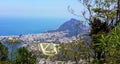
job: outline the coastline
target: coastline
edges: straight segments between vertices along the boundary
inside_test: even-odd
[[[24,42],[56,42],[56,41],[61,43],[64,42],[66,43],[71,41],[71,40],[75,39],[74,35],[73,37],[65,37],[65,35],[69,33],[65,32],[61,31],[62,32],[49,32],[51,33],[48,32],[36,34],[31,34],[19,35],[5,36],[0,36],[0,40],[4,39],[5,38],[14,38],[12,37],[18,38]]]

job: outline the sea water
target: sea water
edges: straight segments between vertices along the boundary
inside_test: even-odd
[[[35,34],[43,32],[50,30],[55,30],[56,29],[62,24],[66,21],[66,19],[56,18],[21,18],[17,17],[19,18],[13,17],[0,17],[0,36],[7,36],[14,35],[29,34]]]

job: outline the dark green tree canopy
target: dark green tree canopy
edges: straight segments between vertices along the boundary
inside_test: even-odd
[[[8,56],[8,48],[6,47],[0,42],[0,60],[6,60]]]
[[[14,62],[16,64],[36,64],[36,61],[37,57],[33,54],[26,48],[24,47],[22,47],[18,49],[16,58]]]

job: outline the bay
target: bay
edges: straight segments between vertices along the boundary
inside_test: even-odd
[[[8,36],[13,35],[28,34],[35,34],[43,32],[50,30],[52,30],[56,29],[62,24],[66,21],[66,19],[56,18],[21,18],[17,17],[19,18],[13,17],[0,17],[0,36]]]

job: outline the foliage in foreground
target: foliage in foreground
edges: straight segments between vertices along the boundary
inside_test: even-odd
[[[105,34],[101,35],[101,39],[99,39],[99,42],[101,43],[95,44],[99,46],[98,50],[101,49],[102,49],[102,53],[104,56],[103,60],[105,61],[103,62],[110,64],[110,63],[115,64],[116,64],[120,63],[120,27],[118,26],[114,28],[111,32],[106,35]]]
[[[23,47],[22,47],[18,49],[16,59],[14,61],[15,64],[36,64],[37,57],[30,52],[29,51],[27,48]]]
[[[36,64],[37,57],[30,52],[27,48],[23,47],[22,47],[17,50],[16,58],[12,60],[12,61],[8,59],[8,51],[7,47],[5,47],[1,42],[0,45],[0,64]]]
[[[6,47],[0,42],[0,64],[10,64],[10,61],[8,59],[8,48]]]
[[[56,55],[56,59],[62,61],[70,61],[68,60],[73,61],[77,62],[75,63],[78,64],[80,59],[87,60],[89,61],[90,52],[89,48],[87,48],[84,44],[79,41],[73,41],[73,42],[62,44],[61,43],[59,53],[60,54]]]
[[[0,60],[6,60],[8,56],[8,48],[6,47],[0,42]]]
[[[77,62],[75,63],[78,64],[78,63],[80,60],[81,59],[86,61],[84,62],[87,62],[89,64],[105,64],[103,63],[110,64],[119,64],[120,62],[120,27],[118,26],[117,26],[108,33],[100,33],[93,36],[97,37],[96,40],[96,42],[99,42],[92,45],[95,45],[92,47],[88,47],[83,44],[83,42],[78,41],[74,41],[69,43],[63,44],[60,45],[60,49],[59,54],[55,57],[57,57],[57,60],[65,61],[69,61],[69,60]],[[96,55],[95,51],[98,51],[98,53],[100,52],[101,57],[99,60],[96,56],[94,59],[95,54]],[[93,49],[94,46],[97,46],[96,49]],[[92,61],[90,60],[93,59]]]

